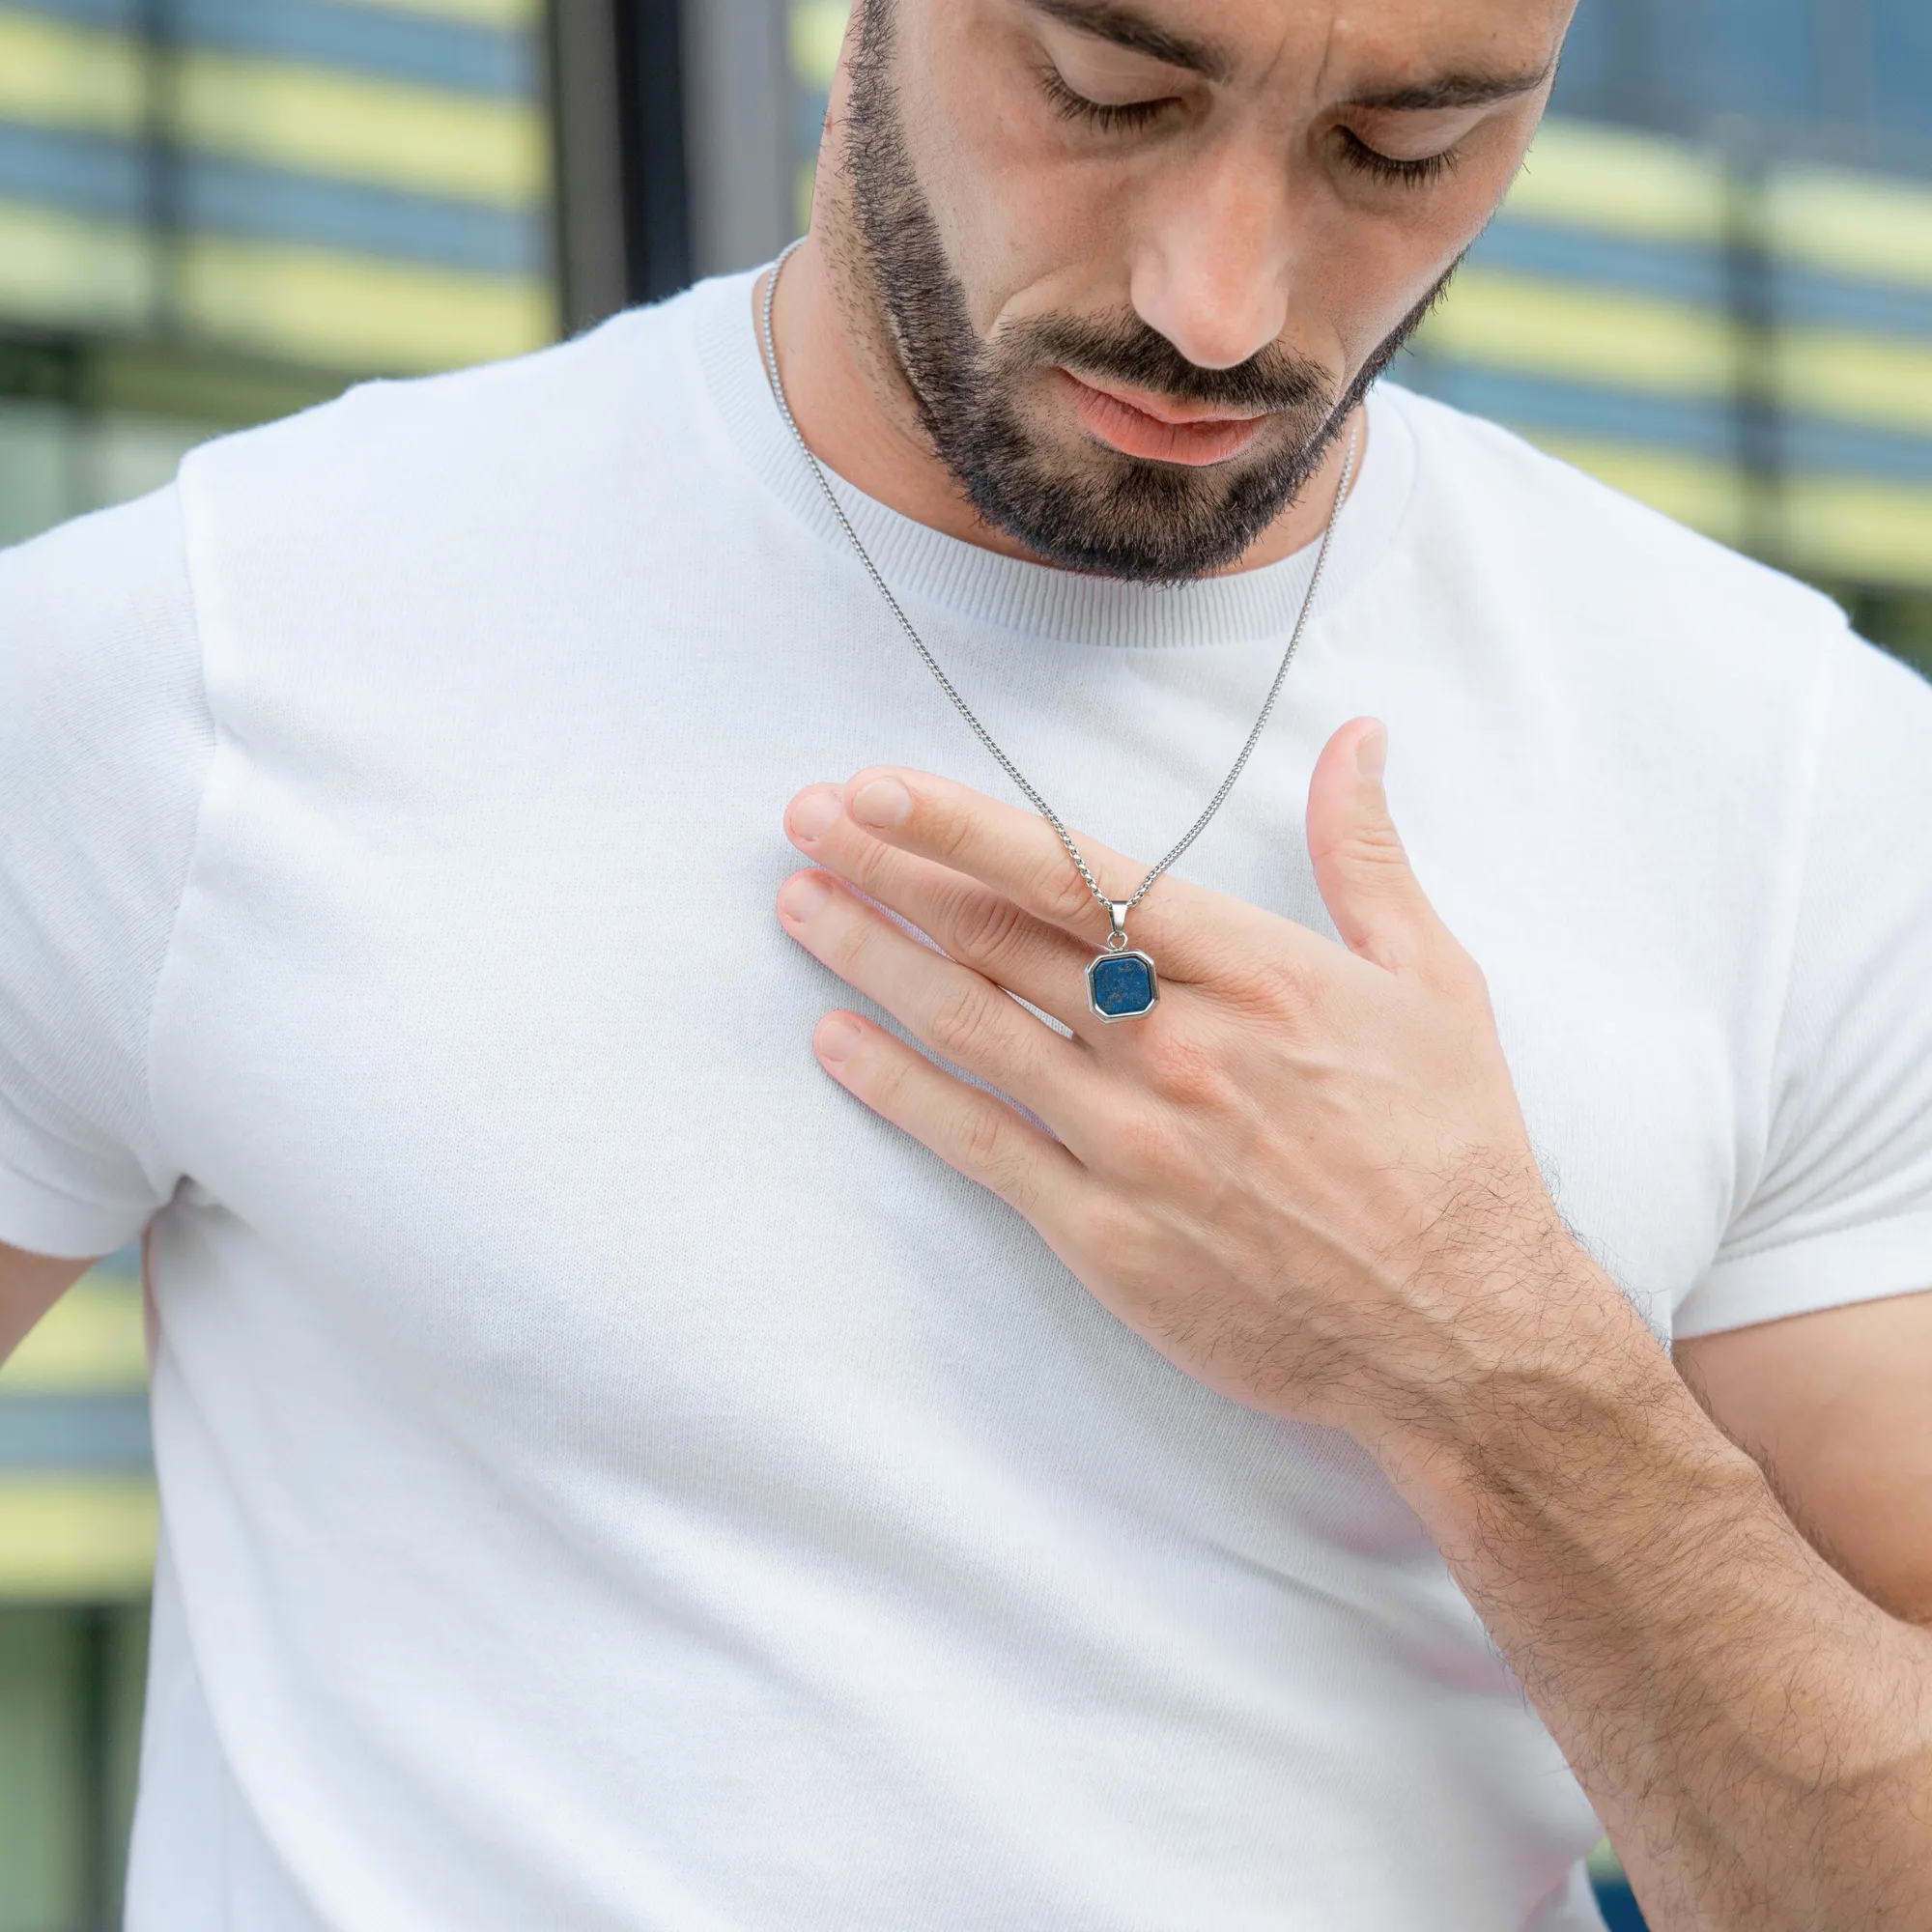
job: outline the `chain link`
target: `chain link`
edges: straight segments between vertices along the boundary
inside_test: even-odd
[[[773,331],[773,313],[779,274],[801,242],[796,240],[781,253],[770,270],[761,306],[761,343],[768,378],[780,413],[805,458],[832,512],[886,606],[946,696],[1005,774],[1051,826],[1092,895],[1110,920],[1109,947],[1124,946],[1124,919],[1159,878],[1188,849],[1221,807],[1238,780],[1271,716],[1290,667],[1298,650],[1343,505],[1349,494],[1356,457],[1357,434],[1352,427],[1334,504],[1326,522],[1293,632],[1258,718],[1231,770],[1191,828],[1150,870],[1126,901],[1113,901],[1104,891],[1060,817],[997,743],[946,674],[875,565],[792,413],[779,370]]]

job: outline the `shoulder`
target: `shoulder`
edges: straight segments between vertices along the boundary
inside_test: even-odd
[[[200,685],[199,641],[179,496],[172,486],[136,501],[74,520],[0,554],[0,722],[13,774],[49,758],[72,759],[85,749],[84,768],[103,777],[111,766],[147,757],[194,757],[209,736]]]
[[[1637,677],[1656,671],[1690,684],[1815,676],[1847,629],[1841,610],[1819,591],[1692,530],[1501,427],[1415,393],[1385,384],[1386,397],[1416,440],[1417,457],[1411,510],[1412,535],[1444,583],[1503,601],[1544,622],[1551,650],[1568,640],[1579,654]]]
[[[627,547],[644,546],[654,559],[675,558],[685,524],[703,515],[735,462],[705,380],[693,324],[706,287],[661,305],[625,312],[584,335],[524,357],[432,378],[363,384],[328,405],[196,449],[183,465],[180,488],[210,652],[279,625],[293,606],[328,607],[344,615],[407,615],[433,602],[466,610],[494,586],[534,582],[574,558],[590,573]]]
[[[198,629],[175,490],[73,522],[0,555],[0,900],[7,908],[0,955],[0,1238],[57,1255],[106,1252],[131,1237],[172,1186],[146,1098],[147,1025],[191,860],[215,737],[203,692]]]
[[[414,521],[572,490],[627,450],[644,465],[688,435],[698,388],[687,296],[651,308],[627,310],[585,334],[524,356],[437,376],[361,383],[332,402],[201,447],[184,464],[183,482],[190,525],[213,513],[310,512],[336,501],[346,510],[380,503],[384,517],[406,512]]]

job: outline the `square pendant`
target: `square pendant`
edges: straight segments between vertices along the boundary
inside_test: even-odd
[[[1092,1011],[1106,1022],[1140,1017],[1151,1010],[1159,998],[1154,963],[1147,953],[1136,951],[1102,952],[1085,970]]]

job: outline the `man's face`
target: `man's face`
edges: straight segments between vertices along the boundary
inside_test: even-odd
[[[981,515],[1050,562],[1127,578],[1175,582],[1232,564],[1309,481],[1354,403],[1414,325],[1507,188],[1541,113],[1573,0],[865,0],[859,43],[834,122],[862,246],[857,264],[932,441]]]

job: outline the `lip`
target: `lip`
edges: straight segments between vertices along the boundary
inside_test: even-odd
[[[1203,405],[1181,403],[1134,390],[1118,390],[1096,385],[1061,367],[1054,372],[1067,387],[1075,412],[1090,435],[1122,453],[1142,459],[1200,467],[1224,462],[1240,453],[1257,439],[1269,414],[1246,414]]]

